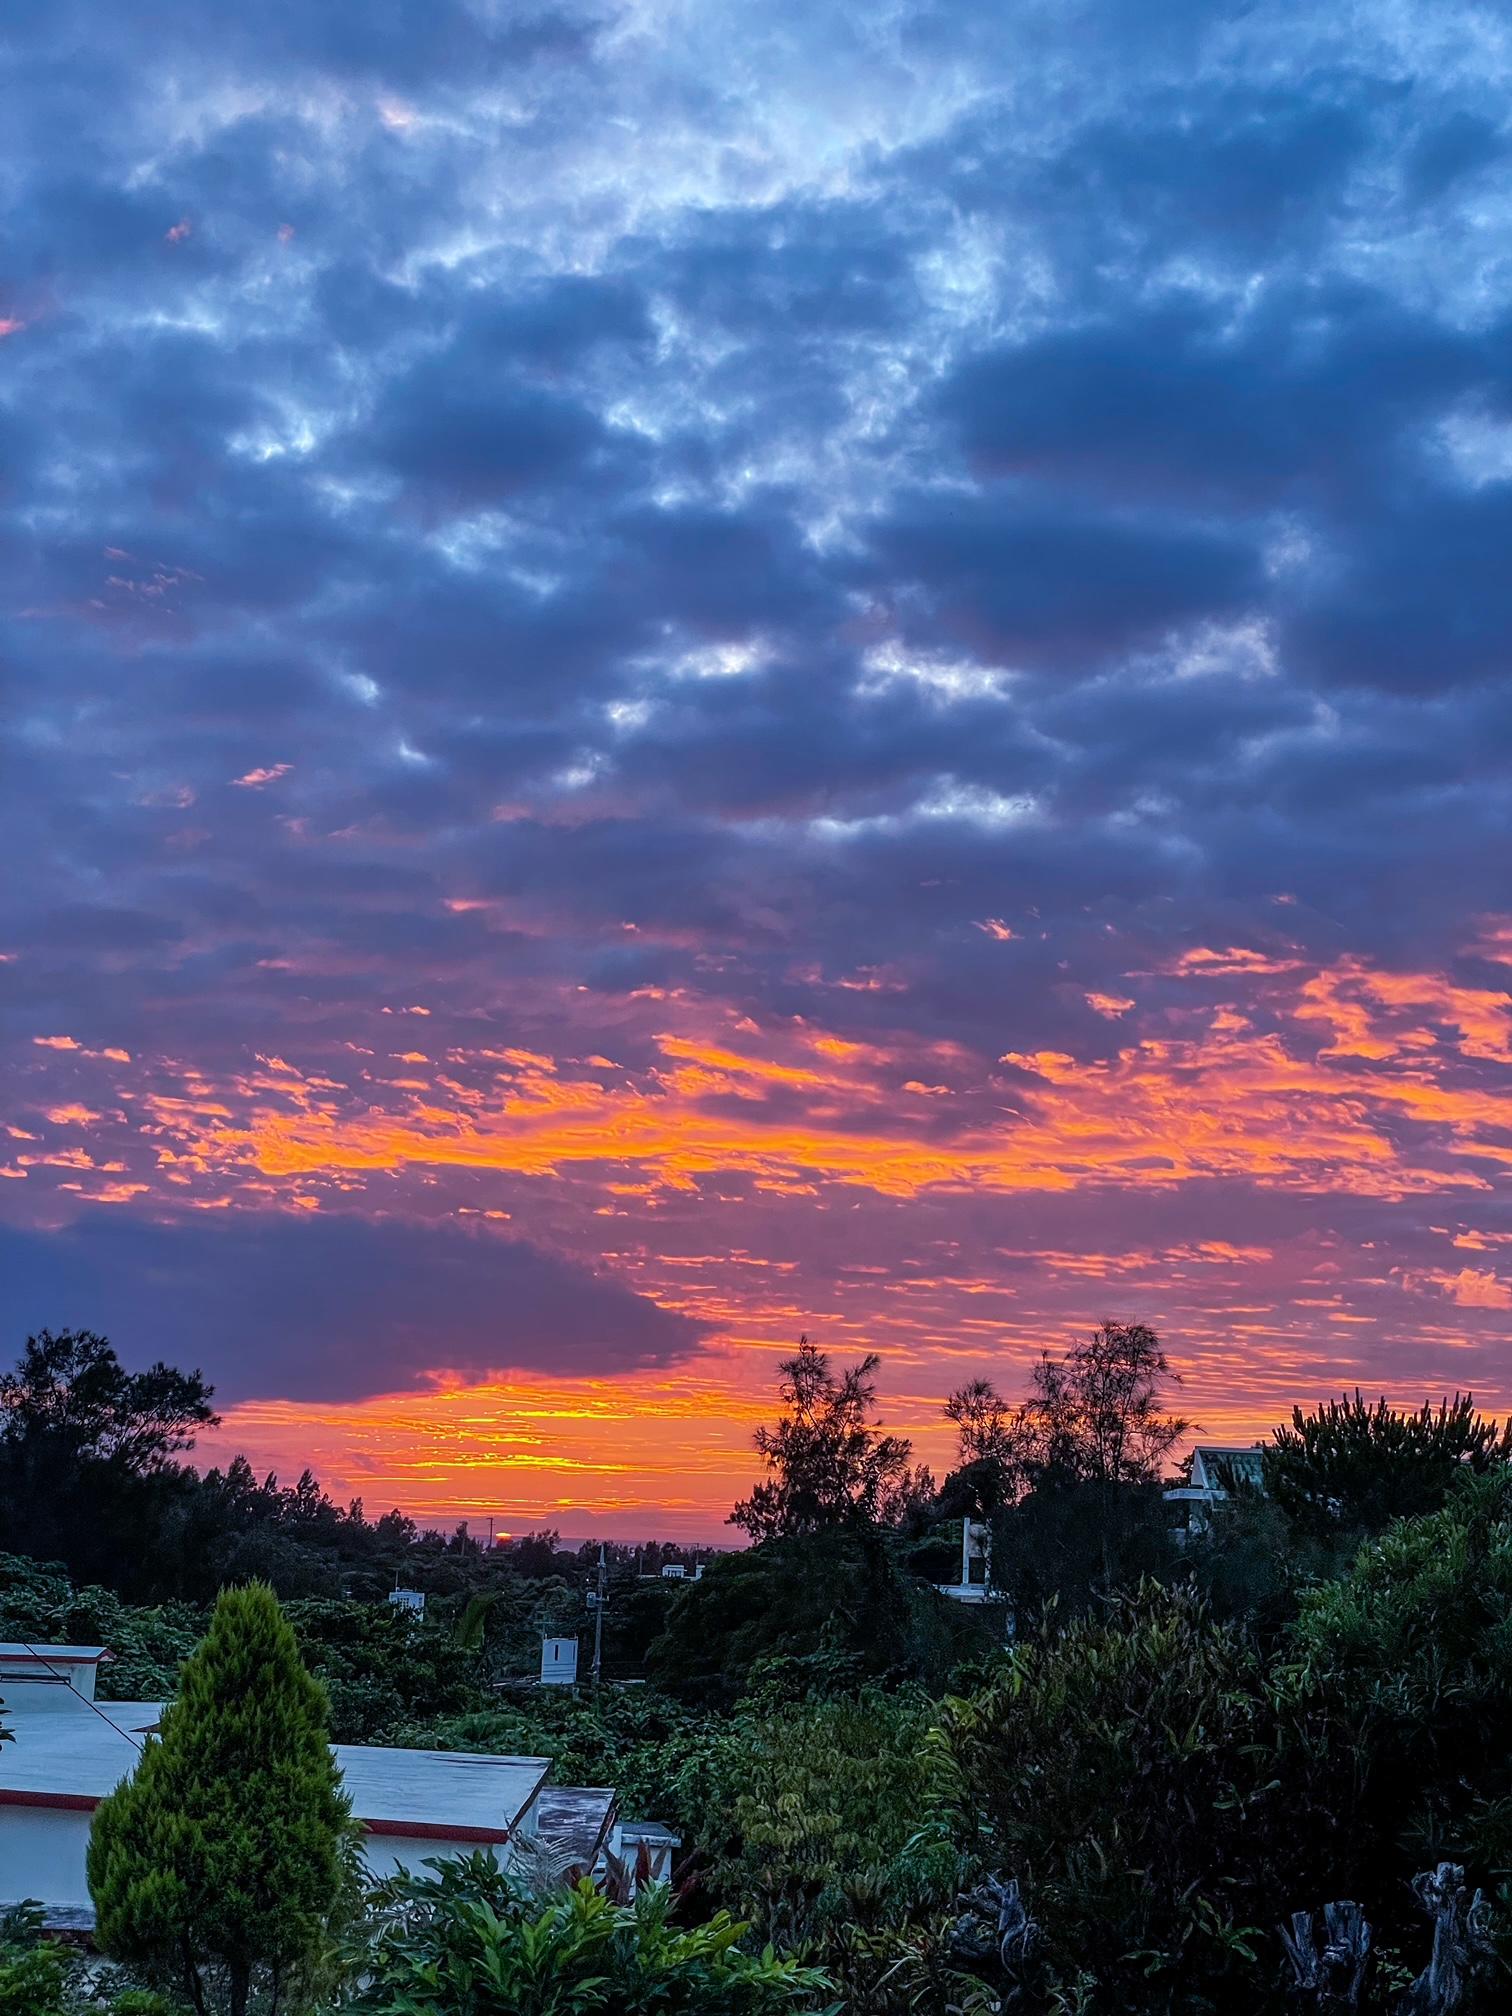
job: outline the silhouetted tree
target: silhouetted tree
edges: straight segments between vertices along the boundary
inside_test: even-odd
[[[1104,1323],[1059,1359],[1043,1355],[1020,1417],[1027,1445],[1024,1459],[1038,1483],[1054,1479],[1098,1485],[1138,1485],[1158,1482],[1164,1461],[1192,1424],[1185,1418],[1164,1412],[1164,1387],[1178,1383],[1154,1330],[1143,1324]]]
[[[939,1517],[978,1517],[993,1521],[993,1578],[1027,1617],[1052,1596],[1065,1609],[1159,1568],[1164,1550],[1164,1522],[1159,1497],[1160,1468],[1190,1424],[1165,1408],[1165,1387],[1178,1383],[1153,1329],[1141,1324],[1104,1323],[1057,1359],[1046,1352],[1032,1374],[1029,1395],[1012,1411],[989,1380],[975,1380],[952,1395],[944,1410],[957,1427],[963,1464],[947,1479],[936,1506]]]
[[[946,1478],[937,1510],[944,1516],[990,1518],[1015,1500],[1025,1488],[1027,1459],[1032,1441],[1022,1408],[1012,1408],[989,1379],[978,1378],[955,1390],[946,1402],[944,1412],[956,1428],[961,1465]]]
[[[195,1492],[196,1479],[173,1459],[193,1444],[198,1429],[215,1423],[210,1390],[197,1372],[184,1373],[158,1362],[141,1373],[126,1372],[105,1337],[86,1331],[43,1332],[28,1338],[19,1365],[0,1376],[0,1547],[64,1559],[81,1575],[145,1589],[172,1548],[163,1543]]]
[[[1357,1389],[1352,1398],[1334,1399],[1308,1413],[1295,1407],[1290,1428],[1277,1428],[1262,1460],[1267,1492],[1296,1525],[1316,1533],[1333,1529],[1380,1531],[1394,1518],[1419,1516],[1440,1509],[1455,1478],[1466,1470],[1482,1472],[1512,1459],[1512,1420],[1503,1426],[1476,1413],[1470,1393],[1410,1413],[1391,1409],[1383,1398],[1368,1406]]]
[[[962,1465],[983,1461],[1010,1462],[1018,1453],[1016,1413],[988,1379],[978,1378],[955,1390],[946,1402],[944,1413],[957,1428],[959,1453]]]
[[[776,1426],[758,1428],[754,1441],[771,1475],[735,1506],[727,1522],[742,1527],[756,1541],[818,1532],[837,1527],[876,1526],[907,1477],[911,1447],[907,1439],[883,1434],[875,1423],[877,1354],[870,1354],[838,1376],[830,1370],[828,1356],[803,1336],[796,1355],[782,1364],[779,1390],[788,1412]]]
[[[42,1450],[77,1461],[108,1463],[140,1476],[161,1469],[177,1454],[192,1447],[199,1429],[219,1424],[211,1404],[212,1392],[197,1370],[186,1374],[159,1361],[140,1373],[128,1373],[105,1337],[89,1331],[43,1331],[27,1340],[17,1368],[0,1376],[0,1441],[10,1450]]]

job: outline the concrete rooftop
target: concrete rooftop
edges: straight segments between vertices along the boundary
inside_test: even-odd
[[[550,1770],[547,1759],[339,1745],[333,1747],[356,1818],[376,1833],[489,1844],[505,1840],[531,1805]],[[163,1712],[163,1703],[89,1701],[56,1683],[16,1681],[8,1696],[0,1689],[12,1741],[0,1743],[0,1803],[91,1808],[133,1770],[142,1743]]]

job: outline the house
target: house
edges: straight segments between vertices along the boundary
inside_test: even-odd
[[[131,1771],[162,1717],[164,1703],[95,1700],[94,1682],[105,1648],[0,1645],[0,1720],[13,1740],[0,1742],[0,1909],[29,1898],[43,1904],[52,1923],[86,1930],[93,1922],[86,1876],[87,1845],[95,1807]],[[613,1838],[619,1815],[612,1789],[549,1786],[550,1762],[544,1758],[412,1750],[363,1745],[332,1745],[355,1816],[365,1830],[364,1861],[371,1878],[418,1868],[428,1860],[485,1849],[504,1862],[523,1840],[550,1851],[561,1866],[595,1867]]]
[[[1236,1489],[1264,1493],[1263,1453],[1264,1443],[1248,1445],[1199,1445],[1193,1448],[1189,1483],[1164,1490],[1164,1501],[1179,1508],[1173,1536],[1182,1544],[1190,1533],[1203,1531],[1207,1527],[1209,1508],[1228,1499]]]

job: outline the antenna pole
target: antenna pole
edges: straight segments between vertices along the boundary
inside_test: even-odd
[[[605,1603],[606,1565],[605,1547],[601,1541],[598,1558],[597,1577],[597,1599],[595,1605],[595,1622],[594,1649],[591,1676],[595,1690],[601,1683],[603,1618]]]

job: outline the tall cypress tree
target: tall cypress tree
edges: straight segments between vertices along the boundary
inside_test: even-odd
[[[294,1635],[270,1588],[256,1584],[221,1594],[206,1637],[184,1665],[178,1696],[165,1712],[159,1739],[148,1743],[135,1771],[97,1809],[87,1858],[101,1950],[178,1987],[202,2016],[214,2010],[244,2016],[252,1993],[269,2010],[308,1980],[326,1944],[347,1883],[350,1812],[328,1742],[326,1698],[300,1658]]]

